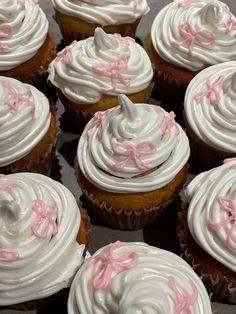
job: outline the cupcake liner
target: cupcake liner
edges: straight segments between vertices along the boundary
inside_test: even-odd
[[[189,125],[187,121],[186,117],[184,117],[184,122],[186,130],[186,133],[189,139],[191,151],[191,156],[201,165],[202,169],[202,171],[204,170],[208,170],[218,166],[222,165],[223,161],[228,158],[236,157],[236,154],[220,151],[212,147],[211,147],[203,142],[194,134]]]
[[[177,233],[179,237],[182,250],[186,261],[190,264],[193,269],[201,278],[203,282],[209,293],[212,293],[214,298],[218,299],[222,301],[228,301],[236,304],[236,277],[235,273],[214,259],[209,255],[196,243],[192,237],[188,228],[187,219],[187,210],[185,209],[180,212],[179,216],[179,220],[177,224]]]

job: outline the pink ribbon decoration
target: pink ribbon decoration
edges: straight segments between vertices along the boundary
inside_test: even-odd
[[[45,204],[43,200],[38,199],[32,202],[32,209],[36,214],[36,218],[32,228],[33,233],[39,238],[44,240],[47,236],[49,231],[50,226],[52,229],[52,235],[56,235],[58,231],[58,229],[57,225],[52,216],[58,213],[58,209],[55,203],[51,205],[49,205]],[[39,230],[43,223],[44,223],[44,227],[41,231]]]
[[[12,27],[8,24],[0,24],[0,40],[5,39],[9,39],[11,37],[12,33]]]
[[[29,86],[27,86],[26,91],[27,92],[22,93],[18,92],[13,86],[7,83],[3,83],[3,86],[7,89],[8,93],[8,95],[4,102],[5,102],[5,104],[9,106],[9,108],[13,110],[14,111],[18,111],[19,105],[22,105],[20,104],[24,103],[30,107],[30,112],[32,112],[35,110],[35,106],[32,100],[30,100],[30,97],[32,97],[32,94]]]
[[[184,7],[190,5],[191,4],[196,0],[180,0],[178,3],[178,8]]]
[[[190,294],[182,287],[178,284],[174,277],[170,276],[169,279],[168,283],[171,289],[173,289],[176,295],[176,299],[175,314],[191,314],[189,307],[194,304],[197,299],[198,293],[196,288],[192,283],[192,293]]]
[[[115,164],[115,167],[119,170],[123,169],[127,164],[129,160],[130,160],[134,161],[137,167],[142,170],[150,169],[150,168],[154,166],[152,164],[143,162],[140,158],[141,155],[149,155],[155,152],[155,145],[150,141],[145,141],[138,144],[134,144],[129,142],[119,143],[112,143],[112,147],[115,153],[115,154],[127,157],[126,159],[122,161]]]
[[[8,192],[15,188],[16,187],[18,186],[15,184],[6,184],[0,183],[0,191]],[[0,179],[2,176],[1,174],[1,176]]]
[[[91,121],[88,129],[87,130],[87,134],[89,138],[97,128],[98,129],[97,133],[97,137],[100,141],[101,140],[105,122],[109,113],[115,108],[111,108],[104,111],[99,111],[94,114],[94,116]]]
[[[106,91],[106,92],[115,90],[116,86],[116,84],[115,80],[119,80],[123,85],[128,86],[129,86],[130,81],[126,79],[124,79],[121,73],[122,70],[127,69],[128,63],[127,57],[123,55],[119,55],[116,60],[110,63],[97,64],[92,67],[95,72],[99,75],[101,76],[106,75],[110,77],[111,77],[111,86],[108,86],[102,87],[102,91]]]
[[[204,97],[209,98],[211,103],[216,106],[219,102],[221,97],[219,92],[217,89],[224,79],[224,77],[225,76],[221,75],[211,84],[208,79],[206,82],[206,87],[205,91],[197,93],[194,97],[194,101],[195,99],[198,103]]]
[[[74,40],[70,45],[66,47],[61,51],[57,53],[55,61],[55,64],[59,64],[57,63],[59,62],[63,59],[65,62],[65,64],[71,64],[73,62],[72,53],[71,51],[74,46],[77,42]]]
[[[0,250],[0,262],[11,262],[16,261],[20,257],[19,253],[16,249],[10,248],[3,248],[1,249]]]
[[[98,273],[94,278],[93,283],[94,289],[98,290],[101,289],[105,289],[109,284],[112,278],[114,277],[115,273],[119,273],[123,270],[129,269],[135,267],[137,264],[138,257],[136,253],[132,252],[124,255],[117,258],[113,258],[112,255],[114,251],[118,248],[122,247],[123,244],[119,241],[116,241],[108,250],[106,256],[101,254],[95,256],[90,259],[86,264],[87,268],[88,267],[95,262],[100,262],[102,267]]]
[[[131,2],[130,2],[132,7],[133,7],[134,10],[136,10],[137,6],[137,0],[131,0]]]
[[[236,250],[236,242],[233,238],[232,235],[235,230],[236,222],[236,201],[226,197],[218,197],[218,202],[222,209],[226,211],[228,217],[218,224],[210,219],[208,221],[208,226],[214,230],[218,230],[222,227],[227,226],[225,225],[231,224],[231,225],[227,234],[226,242],[229,247],[234,250]]]
[[[213,33],[206,29],[199,29],[197,30],[193,28],[188,22],[181,24],[179,27],[179,32],[183,40],[175,41],[172,42],[173,45],[177,47],[184,45],[188,47],[188,52],[191,57],[195,56],[198,54],[193,51],[193,45],[196,44],[201,45],[199,46],[207,47],[213,43],[215,36]]]
[[[163,117],[162,126],[161,126],[163,133],[170,133],[171,128],[174,127],[175,127],[176,133],[176,135],[179,135],[179,128],[175,121],[175,115],[173,111],[172,111],[168,114],[170,115],[166,115]]]
[[[228,15],[228,19],[225,24],[226,29],[226,33],[228,33],[235,30],[236,28],[236,21],[235,17],[230,11],[229,7],[225,4],[224,6],[224,10]]]
[[[236,157],[232,157],[234,158],[228,158],[224,159],[223,164],[224,164],[234,161],[235,162],[235,166],[234,164],[231,168],[230,166],[231,169],[236,169],[236,161]]]
[[[118,42],[126,47],[129,47],[130,43],[130,42],[134,42],[136,41],[132,38],[128,36],[126,36],[124,37],[119,34],[115,33],[114,36],[115,38]]]

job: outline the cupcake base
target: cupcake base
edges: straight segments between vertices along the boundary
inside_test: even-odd
[[[55,148],[57,135],[59,131],[59,120],[56,113],[56,108],[54,104],[50,103],[51,117],[51,122],[49,128],[47,132],[39,143],[34,147],[30,153],[13,163],[4,167],[0,167],[0,173],[4,174],[8,174],[20,172],[34,172],[44,174],[46,175],[51,167],[55,157]]]
[[[77,40],[77,41],[85,39],[89,37],[94,36],[94,32],[97,27],[101,27],[107,33],[117,33],[123,36],[129,36],[133,38],[135,37],[136,30],[138,26],[140,19],[139,19],[132,23],[121,24],[117,25],[110,25],[102,26],[99,24],[92,24],[76,17],[66,15],[58,11],[55,11],[55,15],[54,17],[56,21],[59,26],[61,33],[66,45],[69,45],[73,40]]]
[[[177,115],[182,114],[184,97],[186,89],[189,83],[192,79],[198,72],[198,71],[193,72],[187,69],[181,68],[166,61],[159,56],[155,50],[153,46],[150,33],[148,35],[145,44],[147,52],[150,58],[154,68],[155,75],[154,77],[155,87],[153,92],[155,92],[157,98],[164,101],[168,105],[173,106],[170,108],[166,108],[169,109],[174,110]]]
[[[172,181],[164,187],[154,191],[138,193],[124,193],[126,194],[108,192],[100,189],[89,182],[80,171],[78,167],[76,167],[76,173],[82,192],[89,207],[94,210],[94,211],[102,221],[109,225],[119,229],[128,230],[137,230],[146,226],[155,220],[164,210],[167,205],[178,195],[180,190],[187,179],[188,168],[186,164]]]
[[[223,301],[227,301],[231,302],[236,303],[236,274],[231,270],[214,259],[209,255],[199,246],[197,244],[192,237],[188,228],[187,219],[187,210],[182,210],[179,217],[179,221],[177,225],[177,233],[180,239],[180,243],[184,256],[187,261],[192,267],[195,272],[200,276],[209,293],[213,294],[213,299]]]
[[[47,79],[48,75],[47,71],[49,63],[55,58],[56,52],[56,48],[52,37],[49,32],[44,43],[39,49],[37,53],[30,59],[22,64],[12,69],[4,71],[0,71],[0,75],[14,78],[23,82],[34,86],[43,92],[47,96],[51,98],[50,95],[53,96],[52,89],[48,87]]]
[[[184,117],[184,122],[186,130],[186,134],[187,134],[189,139],[191,151],[191,156],[193,160],[193,163],[197,163],[200,170],[201,171],[209,170],[215,167],[222,165],[223,161],[228,158],[236,157],[236,154],[224,152],[216,149],[206,144],[197,137],[193,132],[187,121],[186,117]]]

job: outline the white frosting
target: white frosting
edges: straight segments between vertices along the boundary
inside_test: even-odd
[[[89,267],[85,262],[78,272],[71,286],[68,303],[68,313],[71,314],[99,314],[111,313],[130,314],[144,313],[153,314],[157,313],[168,314],[177,313],[176,309],[178,302],[174,291],[169,284],[169,278],[173,277],[179,286],[184,289],[190,295],[194,287],[197,291],[197,297],[191,306],[187,307],[186,312],[193,314],[202,313],[200,314],[212,313],[209,298],[205,288],[199,278],[185,261],[181,258],[173,253],[139,242],[122,243],[121,247],[115,249],[112,256],[115,259],[128,254],[133,253],[137,254],[137,265],[128,269],[121,269],[113,272],[113,276],[105,289],[100,289],[96,290],[93,285],[93,279],[101,270],[103,263],[95,260]],[[111,244],[98,250],[92,257],[92,259],[100,254],[106,257],[108,249],[111,248]]]
[[[69,190],[59,183],[46,176],[40,174],[28,173],[18,173],[0,177],[0,256],[2,248],[9,247],[18,251],[19,258],[14,261],[9,262],[4,262],[0,260],[0,306],[8,305],[41,298],[47,297],[64,288],[69,286],[74,275],[83,261],[83,257],[84,245],[80,245],[76,242],[76,238],[80,225],[80,212],[75,199]],[[53,236],[51,225],[49,228],[47,237],[43,239],[37,237],[32,231],[32,227],[36,219],[36,214],[32,209],[32,202],[38,199],[42,200],[48,205],[55,203],[58,209],[57,213],[53,215],[52,219],[56,223],[58,230],[57,234]],[[41,229],[45,227],[46,221],[45,219],[40,226]]]
[[[224,209],[219,203],[219,197],[223,197],[234,200],[236,203],[236,159],[231,158],[228,162],[221,166],[200,174],[193,179],[187,187],[185,193],[189,203],[188,212],[188,226],[193,238],[206,252],[218,261],[235,272],[236,268],[235,262],[236,256],[236,249],[231,247],[228,242],[227,238],[232,230],[232,242],[230,243],[236,244],[236,231],[235,222],[235,206],[234,209],[234,216],[232,217],[229,211]],[[221,223],[231,216],[231,219],[225,225],[215,229],[209,224],[209,220],[215,223]]]
[[[45,14],[36,2],[35,0],[27,0],[23,1],[11,0],[0,0],[0,33],[5,31],[5,25],[9,26],[11,30],[9,36],[6,38],[0,34],[0,71],[12,69],[32,58],[43,44],[46,38],[48,30],[48,22]],[[5,47],[3,51],[1,46]]]
[[[51,0],[56,10],[66,15],[75,17],[86,21],[93,24],[98,24],[102,26],[109,25],[129,23],[132,23],[144,15],[149,12],[149,8],[148,4],[146,0],[85,0]]]
[[[60,52],[55,60],[49,65],[49,79],[55,86],[59,88],[66,97],[76,103],[85,104],[90,104],[98,102],[101,98],[103,94],[114,95],[121,93],[130,94],[142,91],[150,84],[153,76],[153,72],[150,60],[145,50],[133,40],[126,37],[121,37],[127,43],[122,43],[116,37],[121,35],[106,34],[101,28],[96,28],[94,36],[77,42],[75,41],[62,52]],[[109,91],[103,89],[112,86],[112,73],[99,73],[94,69],[100,65],[106,68],[119,67],[119,57],[124,58],[124,63],[128,62],[114,77],[115,88]],[[123,80],[127,80],[126,84]]]
[[[236,59],[236,20],[225,3],[217,0],[175,0],[163,8],[156,16],[153,22],[151,30],[151,36],[153,45],[157,53],[166,61],[178,66],[194,71],[198,71],[207,66]],[[201,35],[197,35],[197,40],[194,40],[192,49],[194,56],[189,53],[189,49],[190,39],[184,43],[176,46],[176,42],[180,42],[186,40],[189,36],[183,36],[180,31],[179,26],[188,23],[194,31],[202,31]],[[205,45],[208,41],[211,38],[209,45]],[[188,27],[187,33],[191,32]],[[181,6],[185,1],[186,5]]]
[[[38,90],[32,86],[11,78],[4,77],[0,77],[0,167],[3,167],[12,163],[20,159],[29,153],[41,140],[48,130],[51,118],[50,109],[48,99]],[[24,100],[20,100],[23,94]],[[16,104],[16,110],[12,109]],[[10,97],[12,99],[8,101]]]
[[[186,120],[192,130],[201,141],[214,148],[224,152],[235,154],[236,152],[236,105],[236,61],[232,61],[216,65],[206,68],[193,78],[188,87],[185,95],[184,108]]]
[[[171,116],[160,107],[148,104],[133,104],[125,95],[119,95],[120,106],[103,112],[99,112],[89,121],[80,138],[77,151],[77,155],[79,166],[85,177],[95,185],[102,189],[113,192],[120,193],[139,192],[152,191],[164,186],[174,179],[174,178],[187,162],[190,152],[188,138],[180,126],[173,121],[166,130],[163,130],[165,120]],[[124,161],[124,167],[118,167],[118,163]],[[136,158],[134,148],[132,153],[132,146],[137,148]],[[115,149],[113,145],[124,146]],[[121,154],[116,153],[117,149]],[[146,175],[137,176],[144,173]]]

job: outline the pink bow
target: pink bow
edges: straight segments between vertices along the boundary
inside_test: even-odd
[[[12,27],[8,24],[1,24],[0,27],[0,40],[3,39],[9,39],[11,37],[12,31]]]
[[[194,56],[197,54],[193,52],[193,45],[196,43],[200,45],[201,46],[207,47],[213,43],[215,36],[213,33],[206,29],[202,29],[196,30],[188,23],[187,22],[180,25],[179,28],[180,35],[184,38],[182,41],[174,41],[173,44],[174,45],[178,47],[185,44],[189,49],[188,54],[189,52],[190,56]]]
[[[234,16],[230,11],[229,7],[225,4],[224,6],[224,10],[228,15],[228,19],[226,23],[225,22],[226,32],[228,33],[235,30],[236,28],[236,20]]]
[[[198,294],[196,287],[192,285],[192,294],[188,294],[188,292],[182,287],[178,284],[174,277],[170,276],[168,282],[171,289],[173,289],[176,295],[176,299],[175,314],[191,314],[189,307],[194,304],[197,298]]]
[[[196,0],[180,0],[178,3],[178,8],[184,7],[194,2]]]
[[[175,121],[175,114],[172,110],[169,114],[170,115],[164,115],[161,127],[164,134],[165,133],[169,133],[172,127],[175,127],[176,133],[176,135],[179,135],[179,128]]]
[[[126,47],[129,47],[130,43],[130,42],[134,42],[136,41],[132,38],[128,36],[123,37],[119,34],[116,34],[115,32],[114,36],[118,42]]]
[[[51,226],[53,235],[57,234],[58,230],[57,225],[52,216],[58,213],[58,209],[55,203],[51,204],[53,205],[48,205],[43,202],[43,200],[37,200],[33,201],[32,208],[32,209],[36,214],[36,218],[32,228],[33,233],[38,237],[42,239],[46,238],[48,234],[50,226]],[[43,223],[44,223],[44,227],[41,231],[39,230]]]
[[[133,253],[126,254],[117,258],[116,259],[112,257],[113,252],[118,248],[120,248],[123,244],[120,241],[114,242],[107,252],[107,256],[100,254],[93,257],[87,262],[86,266],[88,267],[95,262],[100,262],[102,265],[101,269],[95,277],[93,281],[93,285],[95,290],[103,289],[107,287],[113,277],[115,272],[117,273],[122,271],[123,270],[132,268],[136,266],[138,257],[136,253],[132,252]]]
[[[0,187],[0,191],[8,192],[12,190],[14,188],[18,186],[15,184],[2,184],[1,182]]]
[[[234,161],[235,163],[232,167],[229,168],[236,169],[236,161],[236,157],[232,157],[234,158],[228,158],[224,159],[223,164],[224,164]]]
[[[30,107],[30,112],[32,112],[35,110],[35,106],[32,100],[28,99],[33,96],[32,95],[31,91],[29,86],[27,86],[26,92],[22,93],[18,92],[12,85],[5,83],[3,83],[3,85],[8,91],[8,95],[4,102],[9,106],[9,108],[13,110],[13,111],[17,111],[20,104],[25,103]]]
[[[20,255],[19,257],[19,253],[16,249],[10,248],[3,248],[1,249],[0,250],[0,262],[12,262],[18,259],[19,259]]]
[[[153,165],[149,163],[145,163],[140,159],[140,155],[149,155],[155,152],[155,147],[153,143],[149,141],[145,141],[136,145],[128,142],[120,143],[112,143],[112,147],[114,151],[117,155],[126,156],[128,157],[124,160],[115,164],[115,167],[119,170],[124,168],[127,164],[129,160],[133,160],[138,168],[142,170],[150,169]]]
[[[224,79],[224,75],[220,75],[218,79],[214,82],[211,84],[207,79],[206,86],[206,90],[202,92],[197,93],[194,97],[194,101],[195,99],[198,103],[203,97],[209,98],[211,103],[215,105],[219,103],[220,99],[220,94],[218,90],[217,92],[217,87],[221,84]]]
[[[102,87],[102,91],[111,91],[115,90],[116,86],[116,84],[115,80],[118,79],[123,85],[128,86],[130,82],[129,80],[123,78],[122,74],[121,76],[121,71],[125,69],[127,69],[128,63],[127,57],[124,55],[119,55],[116,60],[110,63],[98,64],[97,64],[93,66],[93,70],[99,75],[107,75],[111,77],[111,86],[106,87]]]
[[[87,134],[89,138],[90,137],[95,129],[98,129],[97,134],[97,138],[101,141],[102,133],[106,119],[109,114],[114,108],[110,108],[105,111],[99,111],[94,114],[94,116],[91,121],[87,130]]]
[[[217,223],[215,222],[210,219],[208,221],[208,225],[214,230],[218,230],[226,225],[231,224],[228,231],[227,236],[226,242],[229,247],[234,250],[236,250],[236,242],[233,238],[233,234],[235,230],[236,222],[236,201],[226,197],[218,197],[218,202],[222,209],[226,211],[227,213],[227,218],[222,221],[223,222]]]
[[[58,52],[56,56],[55,63],[56,64],[63,59],[64,60],[66,64],[71,64],[73,62],[72,53],[71,51],[74,46],[77,42],[74,40],[69,46],[65,47],[62,51]]]

